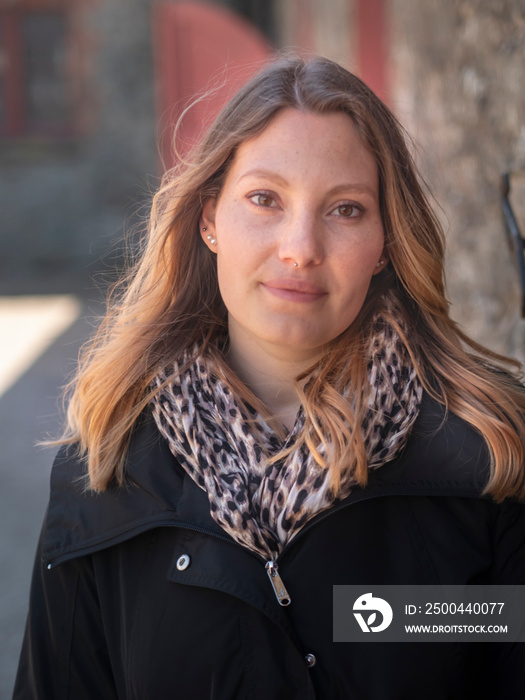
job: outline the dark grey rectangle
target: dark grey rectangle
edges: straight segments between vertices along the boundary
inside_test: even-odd
[[[333,642],[525,642],[525,585],[492,586],[488,585],[334,585],[333,590]]]

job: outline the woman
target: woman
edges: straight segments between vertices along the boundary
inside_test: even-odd
[[[155,199],[145,248],[122,294],[113,301],[96,339],[84,354],[69,405],[68,430],[53,469],[50,504],[35,570],[30,612],[14,698],[182,698],[318,698],[522,698],[524,686],[519,669],[524,655],[519,644],[349,644],[332,642],[332,593],[334,584],[525,584],[524,445],[524,394],[514,378],[496,367],[502,359],[472,343],[450,320],[444,292],[442,236],[417,177],[400,128],[392,114],[360,80],[326,59],[280,58],[252,80],[226,106],[186,164],[168,175]]]

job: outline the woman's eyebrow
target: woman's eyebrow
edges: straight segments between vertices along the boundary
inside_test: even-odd
[[[262,168],[255,168],[241,174],[236,182],[240,182],[249,177],[263,177],[274,181],[284,187],[290,187],[288,180],[276,172]],[[330,194],[337,194],[341,192],[347,192],[351,191],[368,195],[377,200],[377,193],[374,188],[364,183],[343,183],[330,190]]]
[[[284,177],[280,175],[276,172],[262,168],[255,168],[243,173],[239,176],[238,181],[239,182],[249,177],[264,177],[273,180],[279,184],[285,187],[289,187],[289,183]]]
[[[350,191],[362,194],[366,194],[370,196],[374,199],[377,199],[377,193],[376,189],[364,183],[345,183],[340,185],[335,186],[331,191],[330,189],[330,194],[336,194]]]

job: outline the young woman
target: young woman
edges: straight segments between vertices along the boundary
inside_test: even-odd
[[[525,584],[524,392],[513,376],[498,367],[502,360],[470,341],[451,321],[444,292],[442,233],[422,190],[398,123],[384,104],[357,78],[327,59],[279,59],[248,83],[221,113],[186,163],[168,174],[155,198],[144,252],[81,361],[69,407],[67,433],[53,469],[50,502],[36,563],[27,630],[15,693],[16,700],[28,698],[111,700],[275,698],[437,699],[523,698],[524,644],[334,644],[332,594],[335,584]]]

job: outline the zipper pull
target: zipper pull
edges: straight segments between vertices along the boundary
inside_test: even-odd
[[[279,604],[282,606],[287,606],[291,604],[291,599],[288,593],[278,572],[278,568],[275,562],[270,560],[265,565],[266,570]]]

